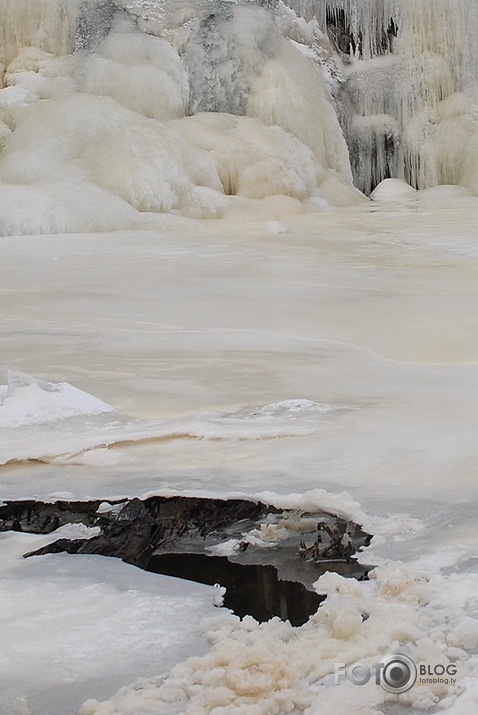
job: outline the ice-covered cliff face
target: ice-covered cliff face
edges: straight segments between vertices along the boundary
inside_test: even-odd
[[[461,184],[478,194],[478,133],[474,103],[478,48],[478,8],[472,0],[278,0],[0,0],[0,68],[4,86],[0,91],[0,234],[102,230],[156,226],[158,214],[177,214],[193,218],[218,217],[231,210],[267,202],[272,209],[278,195],[282,205],[298,211],[301,201],[314,208],[357,201],[350,179],[367,194],[385,177],[400,177],[419,189],[441,183]]]

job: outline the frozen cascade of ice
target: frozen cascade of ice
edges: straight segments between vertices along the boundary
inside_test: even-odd
[[[355,184],[368,194],[383,178],[398,177],[420,189],[440,184],[463,184],[473,191],[477,190],[476,121],[474,103],[478,62],[478,6],[473,0],[311,0],[289,0],[286,4],[308,20],[315,17],[321,29],[325,32],[344,62],[341,89],[337,94],[338,110],[350,150]]]
[[[14,234],[109,230],[155,226],[155,213],[174,213],[193,218],[220,217],[239,196],[243,202],[284,194],[298,202],[316,196],[323,201],[348,192],[354,197],[347,147],[317,63],[297,48],[270,10],[254,3],[214,2],[127,2],[107,0],[23,0],[16,4],[1,1],[0,10],[6,20],[0,39],[0,54],[4,68],[0,104],[0,234]]]
[[[440,184],[460,184],[478,193],[478,135],[475,102],[478,61],[478,8],[474,0],[287,0],[183,0],[0,0],[0,74],[3,79],[0,103],[0,234],[15,234],[109,230],[158,226],[157,213],[172,213],[191,218],[217,218],[233,207],[280,194],[301,202],[312,197],[318,206],[358,201],[349,181],[369,194],[383,178],[398,177],[420,189]]]

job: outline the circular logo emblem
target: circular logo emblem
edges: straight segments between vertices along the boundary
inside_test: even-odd
[[[414,662],[408,657],[402,654],[393,654],[383,657],[380,662],[383,664],[380,675],[380,685],[386,690],[391,693],[398,694],[408,691],[414,684],[417,678],[417,669]]]

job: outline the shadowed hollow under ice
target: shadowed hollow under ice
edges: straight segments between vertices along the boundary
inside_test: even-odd
[[[54,554],[23,560],[22,555],[62,536],[95,535],[76,525],[47,536],[8,532],[0,535],[2,650],[0,657],[0,713],[7,715],[104,715],[132,713],[366,715],[430,712],[469,715],[478,707],[478,600],[476,497],[478,405],[478,115],[477,110],[478,6],[474,0],[273,0],[265,2],[199,0],[0,0],[0,499],[112,499],[155,494],[247,495],[282,508],[323,509],[358,520],[375,538],[360,560],[375,567],[366,583],[328,573],[315,586],[328,600],[298,629],[276,619],[260,625],[217,608],[221,590],[146,573],[110,558]],[[363,687],[333,680],[336,662],[371,664],[396,650],[409,654],[418,664],[457,664],[457,683],[418,683],[406,693],[393,695],[372,682]]]

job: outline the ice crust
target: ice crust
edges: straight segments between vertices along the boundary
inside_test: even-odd
[[[18,713],[22,697],[32,712],[53,715],[74,715],[84,699],[85,687],[107,695],[139,671],[153,673],[167,669],[193,652],[204,653],[208,647],[198,628],[201,618],[215,614],[216,589],[210,587],[143,572],[118,560],[85,555],[74,559],[62,554],[23,559],[22,555],[58,538],[87,538],[96,532],[70,524],[47,536],[8,533],[0,536],[2,589],[0,593],[2,634],[0,689],[0,711],[5,714]],[[12,705],[17,698],[17,709]]]
[[[0,464],[16,461],[33,459],[58,463],[69,463],[105,465],[115,463],[115,453],[103,448],[130,442],[141,442],[153,440],[195,439],[235,441],[276,439],[280,437],[306,436],[327,428],[331,419],[357,408],[344,406],[336,408],[304,399],[287,400],[261,407],[244,409],[236,413],[205,413],[180,419],[144,420],[117,413],[113,407],[67,383],[53,383],[16,371],[7,371],[7,384],[0,386],[0,426],[3,430],[3,443],[0,449]]]

